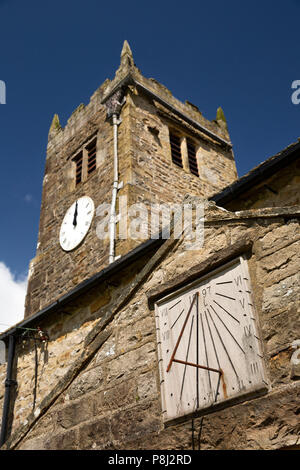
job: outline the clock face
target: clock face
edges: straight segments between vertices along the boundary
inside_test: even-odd
[[[200,279],[187,287],[171,294],[156,303],[157,336],[164,419],[165,421],[206,408],[212,407],[219,403],[262,389],[266,389],[263,361],[251,291],[250,279],[246,259],[240,258]]]
[[[60,244],[63,250],[70,251],[77,247],[85,237],[90,227],[94,213],[94,205],[93,200],[89,197],[85,196],[77,199],[67,211],[63,220],[60,231]]]

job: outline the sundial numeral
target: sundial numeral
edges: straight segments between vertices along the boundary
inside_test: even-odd
[[[234,279],[236,286],[240,286],[238,285],[242,284],[242,280],[241,275],[238,276],[234,278]]]
[[[242,379],[238,378],[237,380],[238,384],[238,388],[240,392],[241,391],[246,388],[245,387],[244,383]]]
[[[248,325],[244,326],[244,332],[246,337],[250,337],[252,334],[252,330],[251,325]]]
[[[201,292],[203,299],[203,304],[206,308],[208,306],[207,299],[207,295],[210,295],[211,293],[211,287],[210,285],[208,286],[207,287],[202,289]]]
[[[166,308],[162,310],[162,312],[161,316],[164,317],[168,315],[168,309]]]
[[[254,362],[250,364],[250,370],[252,375],[256,375],[259,371],[259,367],[257,363],[258,362]]]
[[[170,330],[165,331],[162,335],[162,340],[165,341],[169,340],[170,336]]]
[[[209,401],[214,401],[216,396],[216,391],[215,391],[212,389],[207,392],[207,397]]]

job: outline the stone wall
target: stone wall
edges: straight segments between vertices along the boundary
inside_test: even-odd
[[[232,211],[236,210],[269,207],[286,207],[300,204],[299,185],[300,187],[300,160],[298,159],[283,168],[270,177],[265,179],[259,183],[252,186],[250,190],[246,191],[228,203],[225,204],[225,207]]]
[[[196,436],[202,424],[201,449],[274,449],[293,446],[299,441],[299,376],[292,373],[291,358],[294,351],[291,344],[300,337],[299,310],[299,213],[299,207],[288,209],[267,209],[246,211],[235,214],[210,206],[206,208],[205,245],[200,251],[186,251],[181,240],[168,240],[156,251],[92,291],[80,299],[80,305],[71,305],[67,310],[71,315],[59,314],[47,319],[42,326],[49,334],[49,343],[43,348],[38,344],[39,368],[35,386],[35,351],[31,341],[18,347],[18,393],[15,405],[13,431],[7,447],[25,449],[188,449],[193,447],[190,417],[173,425],[165,426],[162,417],[154,311],[148,299],[154,294],[208,272],[231,258],[244,252],[248,253],[248,262],[265,362],[268,391],[264,396],[253,397],[201,417],[194,417],[193,424]],[[34,387],[37,391],[34,404],[32,392]]]

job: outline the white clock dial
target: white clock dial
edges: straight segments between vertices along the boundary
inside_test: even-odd
[[[258,337],[255,313],[251,294],[250,277],[245,259],[240,258],[208,275],[188,286],[160,300],[156,305],[156,316],[158,336],[158,347],[162,392],[164,419],[168,420],[203,409],[212,407],[219,403],[266,388],[260,341]]]
[[[94,205],[93,200],[89,197],[85,196],[76,200],[67,211],[63,220],[60,231],[60,245],[64,251],[70,251],[76,248],[82,241],[85,237],[90,227],[94,213]]]

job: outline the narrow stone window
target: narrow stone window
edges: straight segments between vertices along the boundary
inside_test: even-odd
[[[189,168],[191,173],[198,177],[199,177],[198,164],[197,165],[196,152],[196,147],[193,141],[189,138],[186,139],[187,145],[187,149]]]
[[[87,163],[88,167],[87,169],[88,175],[92,173],[96,168],[96,139],[95,139],[89,144],[88,144],[86,148],[88,157],[88,161]]]
[[[82,180],[82,174],[83,156],[83,151],[79,152],[73,160],[75,162],[76,166],[76,170],[75,175],[76,185],[78,185]]]
[[[170,132],[170,142],[172,159],[173,163],[180,167],[181,168],[183,168],[182,158],[181,149],[181,142],[180,137],[176,134],[172,132]]]

